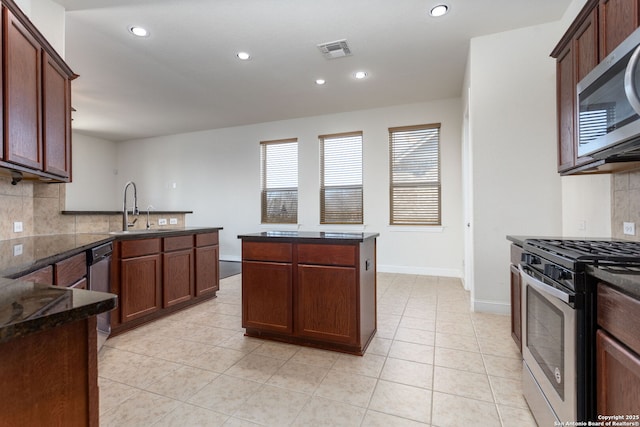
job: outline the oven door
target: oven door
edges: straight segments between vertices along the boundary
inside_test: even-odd
[[[523,383],[523,393],[538,424],[546,426],[558,425],[553,422],[577,421],[576,342],[576,325],[575,294],[557,285],[553,286],[553,281],[544,277],[521,265],[520,270],[523,288],[522,293],[522,303],[523,313],[522,317]]]

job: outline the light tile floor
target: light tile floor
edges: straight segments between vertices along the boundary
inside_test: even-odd
[[[459,280],[450,278],[378,273],[378,330],[364,357],[354,356],[244,337],[241,325],[241,275],[222,280],[217,298],[107,341],[99,355],[100,419],[101,426],[308,426],[469,426],[536,426],[520,391],[521,363],[518,351],[510,336],[509,316],[470,313],[468,292],[464,291]]]

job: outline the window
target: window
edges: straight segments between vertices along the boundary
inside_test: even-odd
[[[320,199],[320,224],[363,224],[362,136],[362,131],[342,134],[320,136],[320,164],[321,168]]]
[[[298,152],[297,139],[288,139],[275,141],[264,141],[260,143],[261,147],[261,223],[297,223],[298,197]]]
[[[390,225],[441,225],[441,192],[439,142],[440,124],[431,124],[389,129],[390,165]]]

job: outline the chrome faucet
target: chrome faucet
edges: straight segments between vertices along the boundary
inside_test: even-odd
[[[146,229],[150,229],[151,228],[151,224],[149,219],[150,211],[151,209],[155,209],[154,208],[152,205],[148,205],[147,209],[146,218]]]
[[[133,226],[137,220],[136,217],[132,223],[128,223],[127,200],[127,190],[129,186],[133,186],[134,196],[134,205],[133,209],[132,214],[136,216],[139,215],[139,211],[137,203],[137,191],[136,184],[132,181],[128,181],[125,185],[123,193],[123,231],[127,231],[129,227]]]

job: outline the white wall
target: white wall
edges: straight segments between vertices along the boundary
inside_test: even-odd
[[[65,36],[65,9],[60,5],[50,0],[15,0],[16,4],[34,24],[56,51],[64,58]]]
[[[557,22],[471,39],[467,80],[470,88],[470,138],[472,146],[472,177],[473,215],[472,224],[474,261],[473,274],[474,288],[472,304],[475,310],[507,313],[509,309],[509,244],[506,235],[559,235],[562,223],[560,178],[556,171],[555,61],[548,56],[560,36]]]
[[[462,263],[462,227],[460,145],[461,134],[460,99],[450,99],[439,101],[282,121],[117,143],[118,189],[129,179],[137,183],[140,209],[152,204],[156,209],[194,210],[194,214],[186,216],[188,225],[225,227],[221,234],[221,259],[239,260],[241,252],[237,234],[263,231],[260,220],[259,141],[297,137],[299,142],[299,221],[301,230],[343,230],[343,226],[319,226],[319,160],[318,135],[332,133],[362,130],[364,134],[364,187],[365,231],[381,233],[378,243],[378,270],[461,277]],[[441,122],[443,228],[439,231],[389,226],[388,173],[388,127],[429,123]]]
[[[31,11],[29,16],[32,21],[47,40],[62,58],[65,58],[65,11],[64,7],[50,0],[30,0],[31,4]]]
[[[73,182],[66,185],[66,210],[121,210],[121,201],[119,202],[117,184],[116,170],[117,160],[116,143],[73,132],[72,136],[73,144],[72,166]]]

